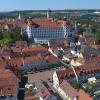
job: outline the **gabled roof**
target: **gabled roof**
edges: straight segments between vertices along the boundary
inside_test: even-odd
[[[68,25],[72,24],[72,22],[68,20],[68,21],[59,20],[55,20],[45,19],[30,19],[32,20],[28,20],[28,25],[39,26],[37,27],[48,28],[63,28],[64,23],[65,24],[69,24]]]
[[[20,67],[23,63],[22,58],[13,58],[7,62],[13,66]]]
[[[54,28],[62,28],[63,27],[63,23],[61,22],[55,21],[44,19],[34,19],[30,21],[31,26],[32,25],[36,25],[35,24],[39,26],[39,27],[43,27]]]
[[[87,75],[94,72],[100,72],[100,66],[95,66],[97,67],[93,66],[92,67],[90,66],[86,66],[88,67],[76,68],[75,69],[75,70],[78,76],[82,76]],[[59,80],[65,79],[68,78],[75,77],[75,75],[72,69],[71,68],[67,68],[69,69],[57,71],[57,73]]]
[[[3,69],[5,69],[6,61],[4,60],[0,60],[0,70]]]
[[[52,63],[53,62],[58,62],[60,60],[58,58],[52,55],[48,55],[46,58],[47,61]]]
[[[81,51],[83,54],[85,59],[86,57],[87,59],[93,57],[91,56],[96,56],[100,55],[100,49],[96,49],[89,47],[91,46],[85,45],[81,45]]]
[[[39,98],[36,94],[36,91],[34,90],[30,91],[26,90],[28,91],[25,91],[25,100],[39,100]]]
[[[92,66],[90,67],[95,66],[100,66],[100,55],[96,56],[98,57],[92,57],[88,59],[85,60],[84,65],[85,67]]]
[[[12,85],[16,85],[19,81],[19,80],[15,75],[13,72],[8,69],[4,70],[0,70],[0,87],[2,87]]]
[[[80,89],[78,92],[78,100],[93,100],[92,96],[91,98],[87,93],[86,94],[84,90]]]
[[[65,93],[66,94],[73,100],[74,100],[77,95],[77,91],[66,81],[68,80],[63,80],[61,84],[60,83],[60,87]]]
[[[35,52],[36,50],[36,52],[47,51],[47,48],[46,48],[42,46],[30,46],[25,48],[24,49],[23,47],[22,52],[31,52],[31,51]]]

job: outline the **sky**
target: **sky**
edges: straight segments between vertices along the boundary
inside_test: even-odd
[[[49,8],[55,10],[71,9],[100,9],[100,0],[0,0],[0,12],[3,11],[7,11],[22,10],[47,10]]]

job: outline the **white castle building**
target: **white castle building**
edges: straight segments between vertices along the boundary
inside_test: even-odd
[[[51,18],[51,13],[50,9],[47,13],[47,19],[29,19],[25,30],[26,31],[22,32],[21,31],[22,35],[27,34],[29,40],[38,40],[39,38],[39,41],[42,40],[56,39],[59,38],[74,38],[75,36],[76,31],[76,27],[75,23],[71,22],[73,21],[67,20],[55,20]]]

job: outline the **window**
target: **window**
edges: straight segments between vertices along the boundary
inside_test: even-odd
[[[8,88],[8,90],[11,90],[11,88]]]
[[[68,37],[72,37],[72,34],[69,34]]]

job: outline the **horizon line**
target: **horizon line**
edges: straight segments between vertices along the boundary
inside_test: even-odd
[[[69,9],[50,9],[50,10],[54,11],[59,10],[59,11],[63,10],[67,10],[65,11],[70,10],[100,10],[100,8],[81,8],[77,9],[79,8],[73,9],[75,8],[71,8]],[[48,9],[24,9],[20,10],[16,9],[17,10],[12,10],[4,11],[0,11],[0,13],[7,12],[22,11],[32,11],[30,10],[35,11],[47,11]]]

